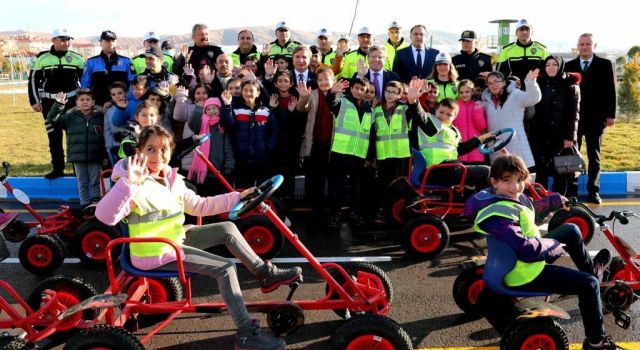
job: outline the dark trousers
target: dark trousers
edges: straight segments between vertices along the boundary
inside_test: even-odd
[[[49,143],[49,149],[51,158],[52,170],[62,172],[65,167],[65,159],[63,147],[63,128],[58,124],[50,124],[47,120],[47,115],[56,101],[52,99],[42,99],[42,112]],[[69,100],[65,106],[65,112],[71,107],[75,106],[75,96]]]
[[[337,214],[343,205],[348,205],[353,213],[361,214],[361,197],[362,193],[361,188],[361,184],[364,174],[364,159],[349,155],[345,155],[337,153],[331,153],[329,164],[329,180],[328,184],[330,208],[330,213]]]
[[[585,139],[588,161],[588,176],[587,189],[589,193],[598,193],[600,189],[600,158],[602,138],[603,134],[602,130],[578,130],[578,149],[581,148],[583,135]]]
[[[578,303],[586,336],[589,342],[594,343],[600,342],[604,338],[603,316],[602,305],[600,295],[600,286],[597,278],[593,274],[593,262],[583,242],[579,229],[574,225],[563,225],[548,233],[544,238],[553,238],[566,245],[564,249],[570,256],[578,270],[565,267],[547,264],[541,273],[531,282],[512,289],[520,289],[528,291],[541,291],[555,294],[578,295]]]
[[[376,160],[377,168],[377,176],[375,186],[371,191],[375,196],[374,201],[377,209],[383,207],[385,200],[391,196],[389,185],[392,182],[396,179],[402,176],[407,176],[408,170],[408,158],[391,158],[383,160]]]
[[[254,162],[236,161],[234,172],[234,180],[235,188],[247,189],[248,188],[259,185],[264,181],[273,176],[273,165],[267,162]]]
[[[329,155],[330,151],[329,147],[313,146],[310,155],[304,159],[303,166],[305,177],[305,194],[306,198],[316,213],[322,212],[326,203],[327,194],[326,194],[325,187],[329,177]]]

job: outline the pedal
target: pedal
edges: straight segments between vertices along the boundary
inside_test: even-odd
[[[629,315],[622,311],[619,310],[614,312],[615,322],[618,326],[624,329],[628,329],[630,325],[631,321],[631,317]]]
[[[291,301],[295,292],[300,285],[303,281],[303,279],[301,275],[300,278],[297,280],[289,284],[290,291],[289,292],[286,300],[289,301]]]

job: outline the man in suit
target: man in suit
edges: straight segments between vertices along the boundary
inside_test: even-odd
[[[393,71],[399,75],[401,82],[407,83],[415,76],[424,79],[430,74],[431,68],[435,62],[435,58],[439,51],[425,46],[426,34],[426,27],[420,24],[414,26],[411,30],[410,35],[412,44],[408,47],[398,50],[393,65]]]
[[[587,188],[589,193],[588,201],[597,204],[602,203],[599,193],[600,155],[602,136],[606,127],[614,125],[616,109],[616,95],[615,76],[612,61],[593,54],[596,44],[591,33],[584,33],[579,37],[578,44],[579,57],[567,62],[565,68],[566,72],[579,72],[582,76],[580,84],[581,99],[580,106],[580,117],[578,129],[578,147],[580,148],[583,136],[585,137],[588,160],[588,179]]]
[[[368,58],[369,68],[366,67],[364,60],[360,60],[358,67],[358,72],[352,76],[354,77],[365,78],[375,86],[375,92],[376,98],[380,101],[382,96],[382,92],[387,83],[394,80],[399,81],[399,76],[394,72],[384,69],[383,70],[386,60],[386,50],[382,47],[374,45],[368,50]]]
[[[311,56],[311,52],[309,47],[305,45],[302,45],[295,48],[292,53],[293,66],[292,77],[291,81],[293,82],[294,87],[298,85],[301,81],[309,88],[313,89],[317,89],[317,83],[315,77],[315,73],[309,69],[310,65]]]

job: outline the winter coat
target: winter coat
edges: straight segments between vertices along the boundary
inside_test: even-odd
[[[231,174],[235,167],[235,160],[232,148],[232,143],[230,134],[227,129],[222,129],[217,125],[209,127],[210,139],[209,138],[210,145],[208,158],[212,163],[222,174],[227,175]],[[199,133],[202,121],[202,108],[194,104],[195,107],[189,118],[187,125],[189,130],[195,130]],[[195,156],[194,152],[190,152],[189,156],[184,157],[182,161],[183,169],[188,170]]]
[[[56,102],[52,107],[47,116],[47,120],[52,124],[57,124],[66,131],[67,145],[67,162],[81,162],[102,163],[104,159],[105,151],[103,132],[103,114],[95,107],[91,115],[86,116],[76,107],[71,109],[62,115],[64,105]]]
[[[277,146],[278,138],[278,126],[274,116],[268,107],[264,106],[259,103],[252,109],[245,104],[243,100],[239,100],[237,104],[226,105],[221,108],[221,115],[223,126],[232,132],[233,138],[233,145],[234,155],[237,162],[248,163],[264,163],[272,161],[272,155]]]
[[[484,133],[487,128],[487,118],[482,104],[472,100],[468,102],[458,100],[459,110],[458,114],[452,124],[457,127],[461,134],[462,140],[468,140]],[[458,156],[458,160],[465,162],[485,162],[485,156],[477,150],[474,150],[467,154]]]

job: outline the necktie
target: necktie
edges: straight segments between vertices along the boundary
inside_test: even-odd
[[[375,87],[375,91],[376,97],[380,98],[381,96],[381,83],[379,77],[380,73],[376,72],[374,72],[373,75],[374,77],[373,82]]]
[[[589,61],[584,61],[583,64],[583,72],[586,72],[589,66]]]
[[[422,71],[423,61],[422,63],[421,49],[416,49],[417,51],[416,65],[418,72],[420,72]]]
[[[304,83],[304,75],[301,73],[299,73],[298,76],[298,80],[299,84],[300,82]]]

